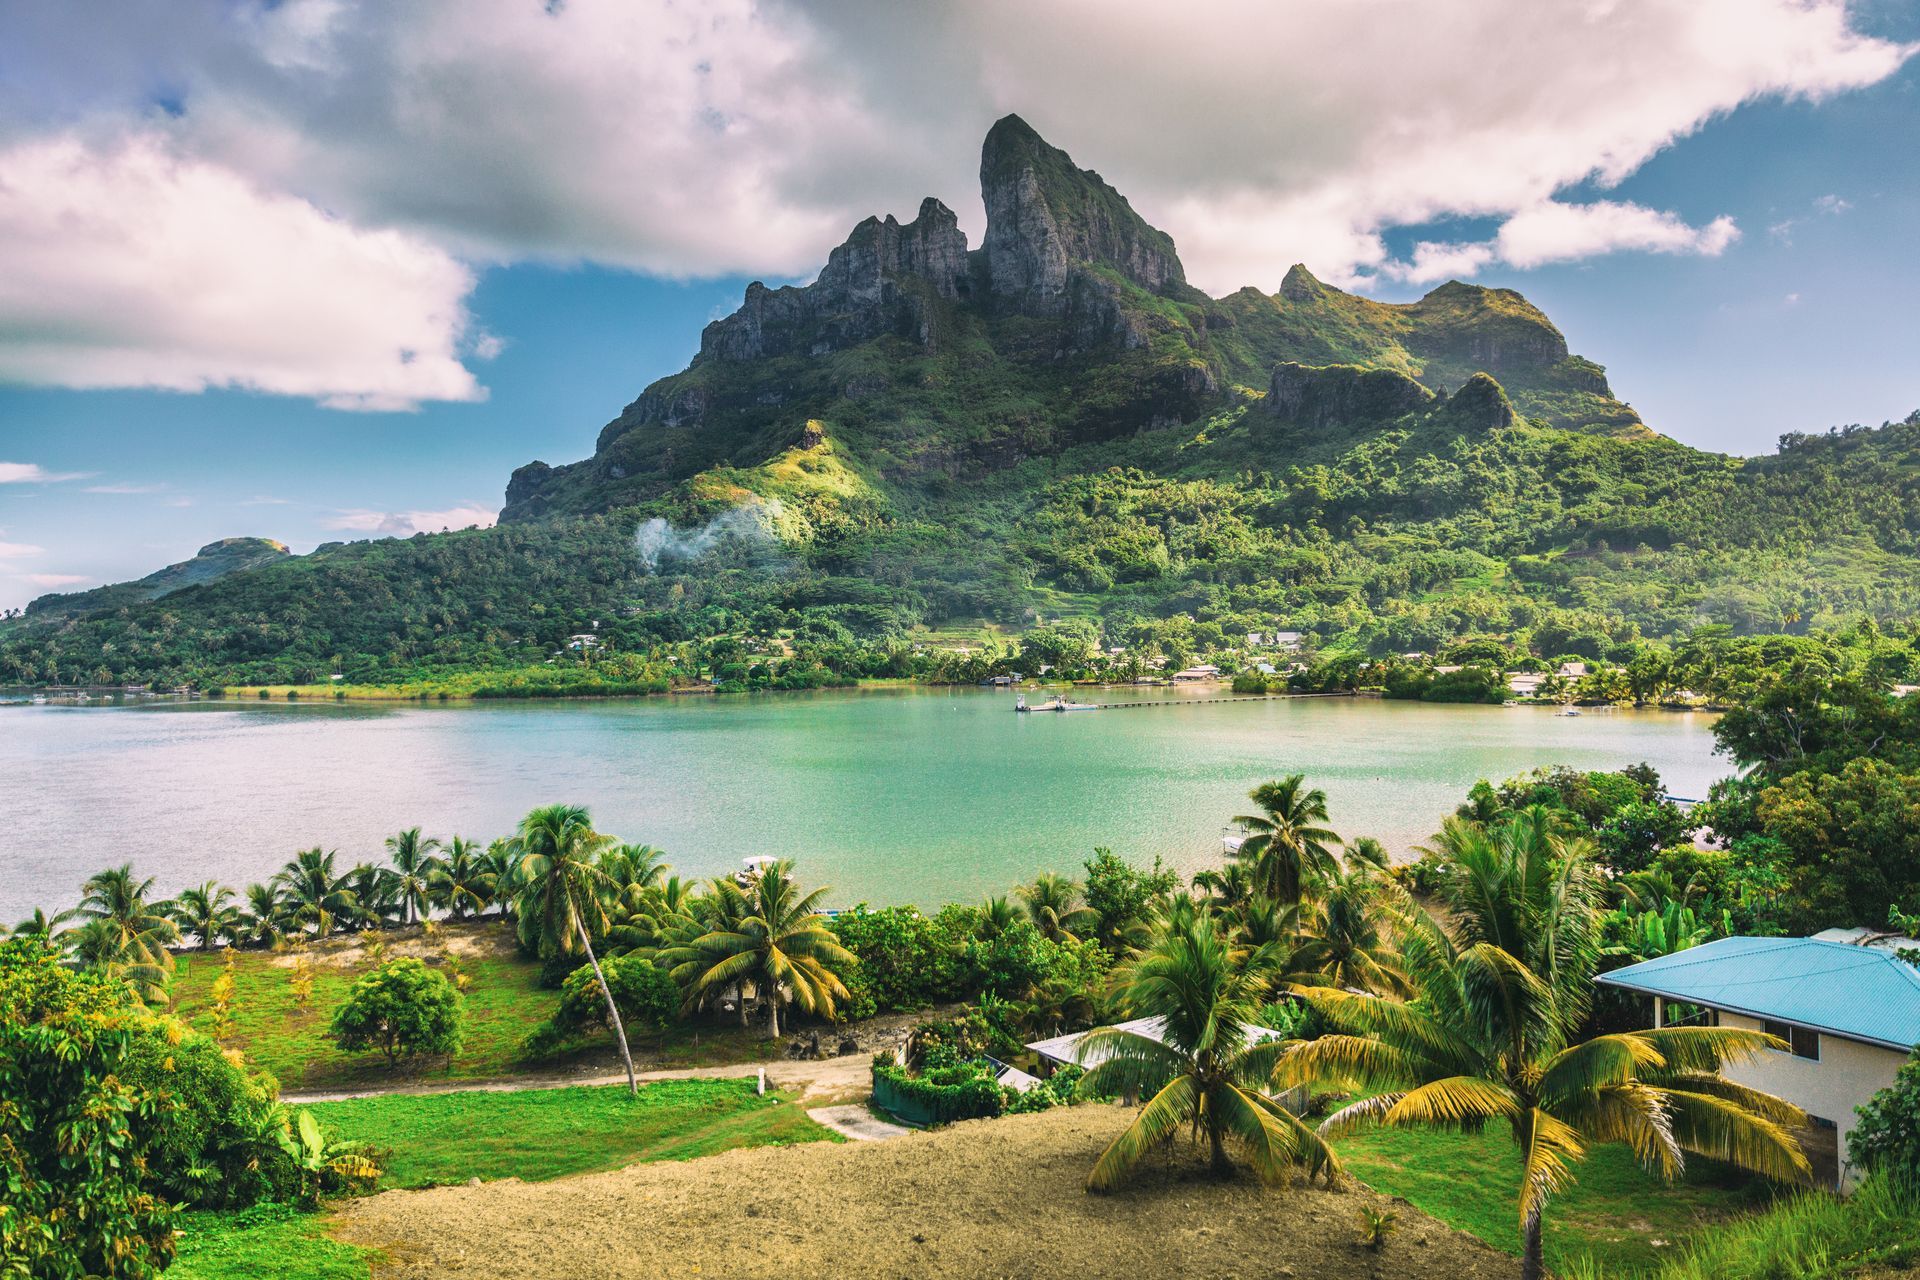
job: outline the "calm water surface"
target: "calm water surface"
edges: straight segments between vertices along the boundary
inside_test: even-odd
[[[1723,773],[1705,714],[1616,711],[1560,719],[1544,709],[1429,706],[1364,699],[1306,699],[1016,716],[1006,695],[977,690],[892,689],[861,692],[439,707],[217,702],[110,707],[0,706],[0,922],[72,902],[91,871],[130,859],[166,893],[212,877],[238,887],[267,876],[300,847],[340,848],[343,863],[382,856],[383,837],[407,825],[487,840],[536,804],[565,800],[590,806],[599,828],[662,847],[682,873],[717,874],[753,852],[797,857],[806,881],[833,885],[832,900],[935,904],[999,891],[1043,868],[1074,871],[1095,844],[1147,861],[1157,854],[1186,871],[1218,860],[1220,832],[1258,781],[1299,770],[1328,793],[1334,827],[1346,836],[1374,835],[1399,852],[1425,839],[1478,777],[1500,779],[1542,764],[1608,768],[1651,762],[1676,794],[1699,796]]]

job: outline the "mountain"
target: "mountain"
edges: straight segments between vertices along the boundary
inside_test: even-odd
[[[1450,282],[1412,304],[1381,304],[1326,285],[1296,264],[1272,296],[1249,287],[1217,300],[1188,285],[1172,237],[1148,224],[1120,194],[1013,115],[994,124],[983,145],[979,178],[988,223],[982,245],[971,250],[951,208],[929,196],[910,223],[871,217],[855,228],[811,285],[773,289],[752,283],[738,312],[708,325],[690,368],[653,384],[601,433],[592,459],[558,468],[536,461],[513,473],[501,519],[510,522],[606,510],[652,500],[724,463],[761,461],[791,446],[812,420],[887,484],[912,486],[1205,416],[1268,387],[1275,365],[1359,365],[1396,372],[1441,395],[1483,372],[1497,379],[1520,413],[1553,426],[1614,435],[1649,435],[1630,408],[1613,397],[1601,367],[1569,353],[1565,338],[1545,315],[1515,292]]]
[[[81,592],[42,595],[28,604],[26,613],[31,619],[74,615],[146,602],[289,557],[289,549],[281,542],[259,537],[230,537],[203,546],[189,559],[168,566],[137,580],[107,585]]]
[[[653,654],[630,677],[751,663],[742,654],[793,653],[802,677],[916,673],[948,637],[1082,620],[1136,650],[1207,652],[1251,631],[1300,630],[1322,649],[1363,653],[1524,651],[1620,660],[1707,623],[1763,634],[1920,618],[1920,420],[1783,438],[1778,454],[1746,460],[1695,450],[1650,430],[1545,315],[1515,292],[1448,282],[1412,304],[1381,303],[1336,289],[1295,265],[1271,295],[1250,287],[1216,299],[1189,285],[1172,238],[1016,116],[986,136],[979,166],[987,232],[971,246],[950,206],[929,197],[910,220],[862,221],[807,286],[749,286],[739,310],[708,325],[689,367],[652,384],[601,430],[590,458],[514,471],[498,528],[332,545],[236,570],[153,600],[148,581],[48,601],[0,627],[0,682],[61,678],[206,682],[399,681],[454,672],[539,670],[570,635],[594,626],[612,651]]]

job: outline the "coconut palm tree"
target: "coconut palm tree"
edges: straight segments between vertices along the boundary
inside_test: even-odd
[[[1088,1190],[1105,1191],[1118,1187],[1149,1150],[1185,1127],[1207,1139],[1212,1170],[1221,1177],[1230,1174],[1229,1144],[1240,1149],[1263,1178],[1274,1181],[1301,1165],[1332,1180],[1340,1170],[1335,1156],[1315,1132],[1265,1093],[1265,1085],[1286,1046],[1281,1040],[1256,1040],[1256,1018],[1282,960],[1270,946],[1240,955],[1225,938],[1210,910],[1203,907],[1173,913],[1132,969],[1125,995],[1134,1014],[1161,1018],[1163,1029],[1159,1040],[1114,1026],[1095,1030],[1080,1041],[1079,1058],[1093,1065],[1080,1085],[1084,1094],[1149,1097],[1131,1125],[1103,1153],[1088,1176]]]
[[[237,929],[237,937],[244,942],[266,946],[277,944],[289,930],[288,908],[277,882],[248,884],[244,894],[246,905],[241,913]]]
[[[518,861],[512,851],[510,838],[493,839],[479,859],[482,870],[491,879],[493,904],[503,919],[513,919],[515,903],[520,887],[517,876]]]
[[[36,908],[31,914],[12,928],[11,935],[16,938],[29,937],[39,937],[62,953],[69,951],[73,945],[75,929],[69,927],[78,915],[76,910],[70,909],[57,912],[50,916],[42,908]]]
[[[76,938],[76,950],[85,964],[122,978],[141,1000],[164,1000],[167,981],[174,967],[169,945],[178,940],[179,930],[162,905],[148,901],[154,878],[136,879],[129,863],[117,868],[97,873],[86,882],[77,915],[85,922]]]
[[[1041,935],[1053,941],[1077,940],[1077,931],[1087,928],[1097,921],[1097,914],[1079,903],[1080,891],[1078,884],[1069,878],[1050,872],[1043,872],[1030,884],[1018,887],[1015,892],[1025,906],[1028,915]]]
[[[298,852],[273,879],[282,892],[289,918],[296,925],[311,925],[314,938],[326,938],[343,917],[350,918],[357,908],[351,888],[335,869],[338,850],[323,850],[318,847]]]
[[[1330,878],[1313,908],[1309,926],[1298,947],[1301,966],[1318,972],[1326,985],[1396,995],[1407,995],[1410,989],[1390,939],[1382,933],[1379,907],[1381,887],[1363,867]]]
[[[802,895],[793,879],[791,860],[774,862],[742,886],[727,879],[715,880],[716,892],[724,900],[716,909],[733,918],[729,927],[708,932],[684,947],[676,947],[664,956],[694,1003],[713,992],[753,982],[761,993],[768,1013],[769,1036],[776,1039],[780,1036],[779,1007],[788,990],[794,1003],[811,1014],[831,1018],[837,1001],[850,997],[835,969],[855,964],[855,957],[841,946],[815,906],[828,891],[825,886]]]
[[[984,899],[978,909],[974,932],[982,940],[991,940],[999,937],[1020,920],[1020,912],[1005,895],[995,895]]]
[[[1195,873],[1192,879],[1193,888],[1205,893],[1207,902],[1218,912],[1229,912],[1254,896],[1255,890],[1251,868],[1246,862],[1233,861],[1220,868],[1207,868]]]
[[[474,841],[456,835],[445,846],[447,856],[430,871],[428,885],[429,899],[435,905],[445,908],[454,920],[464,920],[469,913],[480,915],[493,900],[497,881],[497,872],[491,868],[485,851]]]
[[[173,902],[173,916],[182,931],[198,937],[200,950],[209,952],[220,937],[231,937],[240,925],[240,912],[230,903],[235,895],[231,888],[209,881],[198,886],[183,890]]]
[[[441,863],[433,854],[442,846],[438,838],[424,838],[419,826],[402,831],[386,839],[385,844],[393,869],[395,894],[405,925],[414,924],[417,916],[424,916],[430,902],[430,884]]]
[[[1365,1124],[1475,1129],[1493,1120],[1505,1121],[1521,1156],[1518,1201],[1525,1280],[1543,1276],[1543,1217],[1551,1197],[1574,1181],[1574,1166],[1593,1142],[1625,1142],[1644,1164],[1672,1178],[1682,1170],[1690,1151],[1779,1179],[1805,1178],[1809,1166],[1789,1130],[1805,1120],[1795,1107],[1723,1078],[1721,1065],[1781,1044],[1768,1035],[1730,1028],[1671,1028],[1575,1039],[1586,1015],[1598,948],[1598,886],[1586,842],[1562,836],[1550,811],[1537,807],[1512,814],[1490,829],[1452,818],[1440,839],[1445,925],[1395,889],[1394,928],[1405,970],[1420,998],[1413,1003],[1328,988],[1299,990],[1337,1032],[1292,1047],[1276,1075],[1281,1081],[1340,1080],[1377,1093],[1328,1117],[1320,1131],[1331,1137]]]
[[[403,912],[400,889],[401,877],[391,869],[367,861],[356,864],[341,878],[352,899],[350,909],[343,913],[343,922],[351,931],[362,932],[379,928],[397,919]]]
[[[1322,825],[1328,820],[1325,793],[1305,786],[1304,775],[1294,775],[1256,787],[1249,795],[1262,812],[1233,819],[1247,834],[1233,857],[1251,865],[1256,889],[1279,904],[1292,904],[1311,894],[1317,885],[1335,871],[1338,865],[1330,847],[1338,843],[1338,835]]]
[[[629,903],[639,903],[648,891],[658,886],[670,871],[663,852],[649,845],[620,843],[610,848],[601,855],[600,866],[615,885],[620,896]]]
[[[519,912],[521,937],[534,939],[542,955],[571,954],[576,946],[583,952],[599,986],[615,1033],[632,1094],[637,1094],[637,1084],[623,1023],[592,946],[587,920],[592,918],[595,930],[605,933],[608,922],[601,892],[612,884],[593,860],[613,840],[593,830],[589,812],[583,807],[558,804],[534,809],[525,816],[509,846],[518,857],[518,879],[522,885]]]

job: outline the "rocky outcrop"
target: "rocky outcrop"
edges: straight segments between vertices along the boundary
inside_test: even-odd
[[[969,292],[967,242],[952,211],[931,196],[922,202],[917,218],[903,226],[892,217],[865,219],[831,255],[813,285],[772,289],[757,281],[748,286],[741,309],[704,329],[699,359],[744,361],[791,354],[821,355],[892,333],[930,345],[934,335],[927,295],[955,301]]]
[[[1515,424],[1518,417],[1504,389],[1497,380],[1485,373],[1476,373],[1446,399],[1441,411],[1449,424],[1466,433],[1483,433],[1507,428]]]
[[[1157,293],[1187,283],[1171,237],[1141,219],[1126,200],[1096,173],[1076,167],[1067,153],[1049,145],[1018,115],[1008,115],[993,126],[983,144],[980,175],[987,226],[982,252],[994,302],[1026,314],[1057,315],[1069,309],[1075,269],[1086,264],[1109,268],[1138,286]]]
[[[1274,367],[1266,408],[1281,420],[1320,429],[1388,422],[1430,406],[1437,396],[1415,380],[1397,372],[1351,365],[1311,366],[1287,362]]]

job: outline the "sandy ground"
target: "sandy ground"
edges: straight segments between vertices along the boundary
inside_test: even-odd
[[[340,1238],[387,1251],[378,1280],[647,1280],[668,1276],[936,1278],[1082,1276],[1233,1278],[1507,1280],[1519,1271],[1513,1260],[1396,1202],[1399,1222],[1379,1254],[1355,1243],[1360,1208],[1386,1203],[1368,1191],[1264,1187],[1248,1174],[1223,1184],[1206,1179],[1199,1154],[1182,1141],[1169,1157],[1152,1156],[1135,1184],[1113,1196],[1089,1196],[1083,1181],[1095,1158],[1133,1113],[1117,1106],[1090,1105],[949,1127],[886,1141],[743,1150],[685,1163],[662,1163],[532,1185],[511,1180],[483,1185],[389,1192],[345,1205],[335,1227]]]

